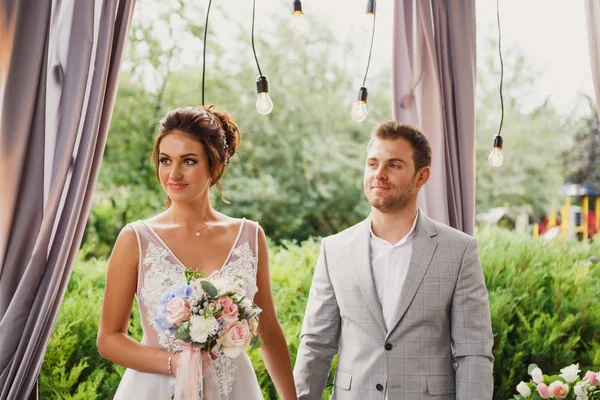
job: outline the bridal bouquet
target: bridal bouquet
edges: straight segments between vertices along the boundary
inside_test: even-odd
[[[177,282],[166,288],[159,299],[157,313],[154,323],[158,330],[174,334],[180,348],[184,349],[180,360],[176,378],[178,390],[187,392],[176,394],[176,398],[191,398],[202,397],[202,378],[212,363],[222,355],[235,359],[248,347],[259,348],[262,343],[257,333],[258,322],[261,309],[245,296],[243,277],[233,278],[214,274],[205,278],[204,274],[186,268],[185,273],[186,282]]]
[[[550,376],[543,374],[540,368],[534,364],[528,366],[528,372],[531,377],[529,382],[521,382],[517,385],[516,389],[518,393],[513,397],[518,400],[525,399],[539,400],[540,399],[561,399],[584,400],[596,400],[600,399],[600,372],[587,371],[581,379],[579,373],[581,372],[578,364],[574,364],[561,369],[559,375],[554,375]]]

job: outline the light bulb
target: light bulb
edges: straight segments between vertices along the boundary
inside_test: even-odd
[[[362,18],[362,26],[363,30],[368,31],[369,31],[373,28],[374,18],[374,13],[366,13]]]
[[[490,153],[488,160],[491,166],[494,167],[498,167],[502,165],[503,161],[503,156],[501,148],[495,147],[494,147]]]
[[[270,98],[269,93],[268,80],[266,76],[259,76],[256,81],[257,87],[257,94],[256,109],[260,114],[265,115],[269,114],[273,109],[273,103]]]
[[[358,122],[361,122],[365,120],[368,114],[367,106],[366,102],[361,101],[357,100],[353,106],[351,114],[353,119]]]
[[[357,99],[353,106],[351,113],[352,119],[358,122],[361,122],[365,120],[368,114],[367,103],[366,105],[368,93],[366,87],[360,87],[359,94]]]
[[[292,14],[291,23],[291,27],[294,32],[300,34],[304,33],[306,30],[306,23],[304,15],[301,11],[296,11]]]
[[[268,92],[261,92],[263,93],[258,93],[256,104],[256,109],[260,114],[265,115],[270,114],[273,109],[274,106],[272,100],[271,100]]]
[[[493,167],[498,167],[502,165],[503,159],[502,149],[503,140],[499,133],[494,139],[493,148],[488,158],[489,163]]]

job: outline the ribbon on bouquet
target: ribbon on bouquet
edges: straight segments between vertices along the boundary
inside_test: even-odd
[[[176,374],[176,387],[175,400],[198,400],[204,398],[203,389],[203,377],[212,366],[212,360],[209,354],[194,346],[190,343],[181,341],[175,341],[183,350],[180,357],[178,367]]]

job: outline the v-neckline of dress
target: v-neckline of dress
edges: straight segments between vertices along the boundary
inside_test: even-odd
[[[211,274],[207,274],[207,276],[220,273],[227,265],[232,254],[237,245],[242,232],[243,228],[245,224],[246,218],[243,218],[238,232],[236,238],[233,243],[226,258],[221,267],[211,272]],[[177,262],[178,264],[184,268],[189,268],[184,265],[172,250],[155,230],[154,228],[149,225],[149,224],[142,220],[141,222],[147,227],[162,245],[171,255]],[[195,268],[194,270],[198,272]]]

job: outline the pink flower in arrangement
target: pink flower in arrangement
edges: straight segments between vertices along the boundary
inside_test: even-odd
[[[223,310],[219,313],[218,318],[222,318],[225,321],[226,325],[230,325],[238,320],[239,310],[237,305],[233,301],[230,297],[226,296],[222,296],[217,300],[218,304],[222,306]]]
[[[593,372],[591,371],[587,371],[585,375],[585,380],[586,378],[589,382],[591,386],[596,386],[597,380],[597,375]]]
[[[222,335],[220,339],[223,349],[224,354],[231,358],[235,358],[239,356],[244,349],[249,346],[252,337],[247,320],[235,321]]]
[[[548,388],[550,392],[550,393],[554,398],[559,399],[564,399],[567,397],[569,390],[569,386],[566,384],[562,382],[557,380],[557,381],[552,382]]]
[[[544,399],[548,399],[550,395],[550,393],[549,389],[547,385],[543,383],[539,383],[537,386],[537,390],[539,395]]]
[[[174,326],[177,327],[183,322],[189,320],[191,315],[190,310],[190,306],[183,298],[176,297],[167,302],[167,321]]]

